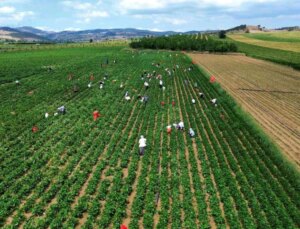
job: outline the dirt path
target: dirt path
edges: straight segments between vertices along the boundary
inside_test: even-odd
[[[217,80],[225,90],[227,90],[241,105],[246,111],[250,113],[271,138],[275,141],[289,159],[300,165],[300,118],[299,114],[300,104],[300,72],[287,67],[281,66],[264,61],[253,59],[245,56],[223,55],[197,54],[190,54],[194,61],[199,64],[207,71],[211,74],[215,75]]]

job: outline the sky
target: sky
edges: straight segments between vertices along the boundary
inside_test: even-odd
[[[27,26],[31,26],[48,31],[79,30],[93,29],[128,28],[146,29],[156,31],[180,31],[226,29],[242,24],[253,25],[260,25],[270,28],[275,28],[300,25],[300,0],[85,0],[0,0],[0,26],[8,26],[12,27]]]

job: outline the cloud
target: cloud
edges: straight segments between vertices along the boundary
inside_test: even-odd
[[[155,24],[159,24],[164,22],[169,24],[176,25],[182,25],[187,23],[188,22],[184,19],[172,18],[161,18],[159,19],[154,21]]]
[[[72,1],[63,1],[62,4],[67,7],[78,10],[89,10],[93,8],[92,4],[87,2],[83,3],[75,1],[76,2]]]
[[[80,31],[81,29],[80,28],[69,27],[67,28],[66,28],[62,31]]]
[[[15,8],[10,6],[2,6],[4,7],[0,7],[0,14],[9,14],[15,12]]]
[[[96,9],[102,4],[102,1],[97,1],[94,5],[89,2],[83,2],[85,3],[78,1],[63,1],[62,4],[70,9],[76,10],[78,12],[75,14],[78,19],[77,18],[76,23],[87,23],[91,22],[91,20],[98,18],[108,17],[109,15],[109,13],[105,11]]]
[[[8,24],[10,23],[15,24],[21,22],[27,17],[33,16],[35,12],[31,11],[17,11],[15,7],[9,6],[3,6],[1,7],[0,8],[0,23],[3,24]]]
[[[77,14],[77,17],[81,19],[76,21],[78,22],[76,23],[84,23],[82,22],[88,23],[92,20],[96,18],[100,18],[107,17],[110,15],[107,12],[103,11],[90,11],[86,12]]]

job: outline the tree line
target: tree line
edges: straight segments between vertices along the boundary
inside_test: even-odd
[[[170,36],[150,37],[146,37],[134,40],[130,43],[130,47],[135,48],[157,49],[180,50],[193,50],[197,51],[220,52],[237,52],[237,47],[234,43],[226,41],[219,40],[211,36],[202,35],[197,33],[196,35],[174,35]]]

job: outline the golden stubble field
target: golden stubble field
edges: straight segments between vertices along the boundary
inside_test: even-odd
[[[189,54],[192,59],[210,73],[214,75],[223,88],[229,92],[247,112],[251,114],[263,128],[268,135],[273,139],[288,157],[290,159],[300,165],[300,76],[300,72],[287,67],[260,60],[255,59],[240,55],[225,55],[203,54]]]
[[[270,41],[257,39],[250,37],[245,36],[245,34],[233,34],[228,36],[230,37],[230,38],[237,41],[250,44],[253,45],[261,46],[263,47],[270,48],[283,50],[295,52],[300,52],[300,43],[298,42],[286,42]],[[300,36],[300,32],[296,34]]]

